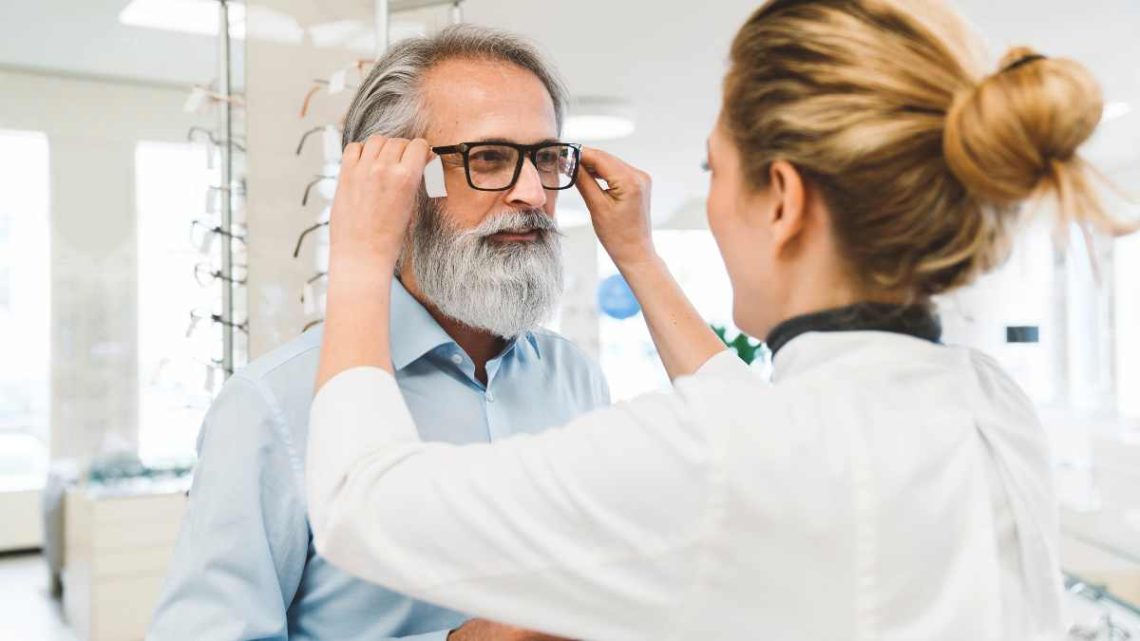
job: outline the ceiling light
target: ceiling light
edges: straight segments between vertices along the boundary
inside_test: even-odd
[[[606,98],[582,98],[572,101],[563,129],[563,136],[567,139],[577,141],[602,141],[623,138],[632,134],[636,127],[633,109],[626,101]]]
[[[329,48],[341,46],[344,42],[357,37],[362,33],[371,30],[361,20],[340,20],[331,22],[312,25],[307,29],[313,45],[318,48]]]
[[[214,36],[218,34],[219,11],[217,3],[200,0],[132,0],[119,12],[118,21],[123,25],[198,35]],[[252,23],[257,26],[250,35],[258,39],[299,45],[304,39],[304,29],[289,15],[258,5],[242,3],[229,3],[230,35],[239,40],[246,38],[247,17],[253,17]]]
[[[119,22],[125,25],[203,35],[216,35],[218,31],[218,9],[216,4],[203,2],[199,0],[132,0],[118,15]],[[236,24],[244,24],[244,5],[230,5],[230,19]]]

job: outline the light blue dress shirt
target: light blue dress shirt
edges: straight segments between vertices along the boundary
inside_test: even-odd
[[[304,458],[321,335],[317,329],[257,360],[228,381],[205,419],[199,439],[199,453],[188,508],[160,601],[147,636],[148,641],[241,641],[290,639],[298,641],[378,641],[384,639],[440,641],[467,619],[465,615],[411,599],[338,571],[315,554],[306,511],[304,487]],[[548,331],[535,331],[510,343],[501,355],[487,363],[488,385],[476,380],[473,362],[399,282],[393,286],[391,348],[398,383],[424,440],[461,444],[485,442],[564,424],[577,415],[609,403],[608,387],[598,367],[569,341]]]

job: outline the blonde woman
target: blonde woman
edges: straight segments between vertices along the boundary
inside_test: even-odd
[[[649,177],[603,151],[584,149],[582,165],[609,189],[582,173],[577,181],[601,241],[639,298],[674,389],[593,413],[544,434],[467,447],[421,443],[391,375],[388,329],[390,281],[431,146],[450,141],[377,139],[347,145],[334,207],[329,305],[308,455],[308,493],[316,549],[334,565],[395,590],[480,616],[576,639],[819,639],[1020,640],[1057,638],[1061,633],[1055,507],[1046,442],[1031,402],[993,360],[973,350],[942,345],[930,298],[963,286],[1002,261],[1026,200],[1052,195],[1064,220],[1125,232],[1099,208],[1078,150],[1099,122],[1103,103],[1096,81],[1077,63],[1018,48],[991,74],[977,72],[955,15],[940,4],[867,0],[772,0],[757,10],[734,39],[721,116],[709,138],[709,222],[733,283],[736,325],[767,340],[775,355],[772,385],[755,378],[710,332],[653,250],[649,215]],[[448,187],[462,188],[461,177],[447,176]],[[546,171],[528,161],[522,171]]]

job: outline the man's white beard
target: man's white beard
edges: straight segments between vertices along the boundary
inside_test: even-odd
[[[471,327],[485,330],[503,338],[513,338],[537,327],[554,312],[563,290],[563,275],[560,236],[556,222],[540,210],[507,212],[490,217],[473,230],[454,230],[435,201],[421,202],[420,214],[409,239],[413,260],[413,272],[421,292],[439,311]],[[503,230],[535,230],[538,239],[530,242],[499,243],[488,237]]]

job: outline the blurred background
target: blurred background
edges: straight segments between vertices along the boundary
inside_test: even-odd
[[[704,143],[716,117],[728,43],[757,0],[564,2],[524,0],[258,0],[41,0],[0,6],[0,501],[0,640],[136,641],[142,638],[180,521],[200,421],[229,373],[320,322],[327,253],[326,223],[339,157],[339,122],[387,32],[389,41],[433,32],[457,20],[506,28],[534,39],[560,69],[573,96],[565,138],[605,148],[653,174],[656,245],[702,313],[759,371],[767,368],[766,351],[731,326],[731,290],[705,222]],[[940,303],[948,341],[973,345],[999,358],[1040,406],[1054,444],[1074,639],[1119,639],[1140,629],[1140,237],[1086,243],[1074,229],[1059,233],[1043,215],[1000,271]],[[1140,5],[1133,0],[950,0],[986,39],[994,61],[1011,46],[1024,44],[1086,63],[1103,83],[1108,108],[1087,156],[1120,190],[1104,193],[1117,213],[1140,215],[1140,123]],[[550,324],[600,360],[617,401],[667,384],[637,307],[593,235],[581,200],[571,190],[559,202],[569,271],[564,305]]]

